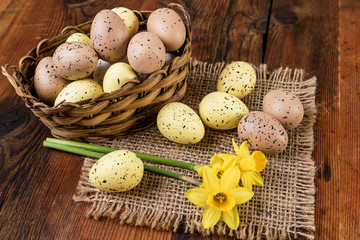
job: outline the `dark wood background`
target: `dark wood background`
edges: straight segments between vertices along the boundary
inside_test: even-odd
[[[315,130],[316,145],[313,155],[318,169],[315,181],[317,189],[316,198],[316,239],[360,239],[360,186],[358,178],[360,171],[359,146],[360,79],[358,66],[360,62],[360,1],[344,0],[241,0],[237,1],[205,0],[172,0],[182,4],[191,15],[193,32],[193,58],[209,62],[241,60],[256,64],[267,63],[270,69],[286,66],[305,69],[308,74],[319,78],[316,99],[318,114]],[[71,196],[75,193],[83,158],[74,155],[42,148],[42,142],[51,133],[26,107],[4,76],[0,77],[0,239],[140,239],[195,239],[201,236],[151,230],[145,227],[122,226],[113,220],[96,221],[85,217],[87,205],[74,203]],[[67,0],[0,0],[0,65],[7,63],[17,65],[20,58],[36,45],[40,40],[58,35],[65,26],[78,24],[91,19],[101,9],[122,6],[139,10],[151,10],[168,5],[172,1],[142,0],[133,1]]]

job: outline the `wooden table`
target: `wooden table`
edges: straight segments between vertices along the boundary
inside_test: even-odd
[[[240,0],[236,1],[206,0],[178,0],[191,15],[193,32],[193,58],[209,62],[241,60],[256,64],[267,63],[271,71],[281,65],[305,69],[308,74],[318,76],[318,86],[316,98],[318,113],[315,129],[316,145],[313,155],[318,169],[315,181],[317,189],[316,198],[316,239],[360,239],[360,185],[358,179],[360,172],[359,146],[360,128],[360,77],[359,73],[360,53],[360,1],[344,0],[270,0]],[[71,199],[75,192],[83,159],[78,156],[52,150],[42,147],[42,142],[51,133],[25,106],[5,77],[1,75],[0,97],[0,239],[154,239],[195,239],[201,236],[151,230],[145,227],[121,226],[116,221],[104,219],[100,221],[85,218],[87,204],[77,204]],[[89,20],[101,9],[122,6],[139,10],[153,10],[158,7],[167,6],[170,1],[142,0],[133,1],[67,0],[0,0],[0,65],[7,63],[17,65],[20,58],[41,40],[55,36],[66,26],[73,25]]]

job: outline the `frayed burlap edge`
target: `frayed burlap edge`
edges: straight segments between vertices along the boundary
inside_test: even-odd
[[[299,153],[300,162],[298,168],[301,175],[296,183],[297,189],[302,190],[296,194],[300,197],[296,202],[296,211],[299,225],[275,229],[267,224],[256,223],[252,222],[248,224],[240,224],[239,228],[235,231],[228,228],[223,222],[219,222],[215,227],[206,230],[202,226],[200,217],[190,219],[189,217],[178,214],[171,214],[166,211],[159,211],[149,208],[144,210],[141,206],[137,206],[122,202],[115,201],[111,193],[96,191],[88,182],[87,174],[95,160],[92,160],[83,166],[81,176],[78,187],[78,193],[72,198],[77,202],[84,202],[92,204],[86,216],[96,219],[103,217],[109,217],[113,219],[117,219],[121,224],[128,224],[138,226],[147,226],[155,229],[171,231],[177,231],[182,221],[185,221],[185,232],[193,233],[198,232],[204,236],[214,233],[221,235],[227,235],[238,238],[255,239],[260,239],[264,237],[267,239],[280,239],[304,237],[310,239],[314,239],[315,223],[315,218],[314,214],[315,208],[315,190],[314,179],[316,168],[311,155],[314,147],[313,128],[316,118],[315,96],[316,84],[316,80],[315,76],[305,81],[305,72],[300,69],[279,68],[273,72],[269,72],[266,65],[254,66],[256,70],[258,78],[265,79],[273,82],[275,89],[277,83],[285,81],[297,82],[301,82],[301,89],[300,93],[305,112],[307,117],[302,121],[301,137],[306,138],[308,147],[307,151]],[[196,61],[192,61],[190,67],[190,71],[200,70],[205,73],[219,74],[225,65],[223,62],[213,64]]]

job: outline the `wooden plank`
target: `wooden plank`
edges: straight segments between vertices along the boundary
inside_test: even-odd
[[[360,197],[360,186],[358,178],[360,174],[360,139],[360,76],[359,72],[360,64],[360,47],[358,43],[360,35],[360,21],[359,17],[360,13],[360,1],[339,0],[339,73],[338,77],[339,83],[339,94],[338,99],[340,123],[338,127],[339,133],[336,137],[338,140],[338,156],[339,170],[338,174],[339,184],[339,232],[338,239],[360,239],[360,205],[359,201]]]
[[[274,0],[266,48],[265,62],[273,69],[281,65],[285,66],[303,68],[312,75],[318,76],[318,89],[316,100],[319,107],[317,123],[315,129],[315,137],[317,144],[313,156],[319,169],[315,183],[318,190],[316,196],[316,239],[359,239],[359,203],[359,188],[356,177],[359,172],[359,164],[357,160],[359,156],[359,131],[359,108],[355,102],[359,100],[359,83],[357,71],[359,60],[359,48],[355,36],[359,36],[359,30],[355,27],[358,23],[359,4],[352,1],[291,1]]]

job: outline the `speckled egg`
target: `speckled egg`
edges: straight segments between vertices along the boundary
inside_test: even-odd
[[[45,57],[39,62],[36,68],[34,78],[34,85],[36,92],[38,96],[41,100],[49,105],[53,105],[55,100],[57,96],[63,88],[67,86],[71,82],[62,78],[57,74],[55,65],[53,63],[52,57]]]
[[[53,62],[57,68],[56,70],[59,75],[64,78],[70,80],[76,80],[84,78],[92,74],[97,65],[98,57],[96,53],[93,48],[86,44],[81,42],[65,42],[58,47],[55,51],[53,55]]]
[[[285,150],[288,143],[288,136],[284,128],[279,121],[270,115],[263,112],[257,111],[250,112],[241,119],[238,126],[238,134],[241,141],[247,141],[250,149],[255,150],[259,150],[266,154],[276,154],[281,152]]]
[[[127,64],[122,62],[117,62],[119,63],[114,63],[107,71],[104,77],[103,86],[104,93],[105,92],[111,92],[120,89],[121,86],[128,80],[133,79],[137,79],[137,75],[136,74],[133,70],[130,65]]]
[[[219,76],[217,84],[217,91],[226,92],[235,96],[241,99],[250,94],[254,88],[256,83],[256,73],[253,67],[249,63],[238,61],[230,64],[225,67]]]
[[[224,130],[232,129],[237,127],[240,120],[243,116],[249,112],[247,107],[241,100],[230,94],[222,92],[212,92],[203,98],[199,105],[199,110],[200,116],[202,120],[205,124],[211,128],[215,129]]]
[[[194,144],[198,142],[203,138],[205,133],[205,129],[203,124],[200,118],[193,109],[186,105],[182,103],[178,102],[174,102],[166,105],[159,111],[157,118],[157,126],[159,130],[165,137],[171,141],[178,143],[185,144]]]
[[[66,42],[70,42],[74,41],[77,42],[82,42],[92,47],[91,39],[86,35],[82,33],[74,33],[68,37],[66,41]]]
[[[139,22],[137,17],[134,12],[127,8],[123,7],[116,7],[118,8],[113,8],[112,11],[113,11],[120,16],[120,17],[126,26],[128,30],[130,38],[130,39],[138,32],[139,26]]]
[[[174,10],[167,8],[159,8],[151,13],[148,19],[147,24],[147,31],[156,34],[161,40],[164,44],[167,51],[175,51],[181,47],[185,41],[186,35],[186,31],[185,26],[180,17]]]
[[[137,186],[140,182],[143,176],[144,168],[143,162],[141,160],[136,154],[130,151],[124,150],[118,150],[105,155],[100,158],[91,168],[89,174],[89,180],[92,185],[98,189],[110,192],[122,192],[127,191]]]
[[[90,37],[93,45],[100,58],[106,61],[111,62],[116,62],[122,59],[126,54],[127,47],[130,37],[126,26],[119,16],[114,11],[108,10],[103,10],[98,12],[93,20],[91,27],[90,33]]]
[[[93,74],[93,79],[98,82],[102,85],[103,84],[103,80],[106,72],[111,65],[111,63],[103,60],[99,58],[97,66],[94,71]]]
[[[279,89],[277,90],[273,90],[267,93],[264,98],[263,103],[263,111],[277,119],[284,127],[286,129],[292,129],[298,126],[303,119],[304,111],[303,106],[300,100],[297,96],[292,93]]]
[[[165,62],[165,56],[166,56],[164,44],[162,42],[155,34],[148,32],[140,32],[135,35],[131,40],[128,46],[128,55],[127,55],[129,63],[133,69],[137,72],[144,74],[149,74],[157,70],[161,69]]]
[[[91,79],[83,79],[81,80],[73,81],[62,90],[57,97],[54,104],[55,106],[65,100],[65,102],[78,102],[87,99],[91,98],[103,92],[102,86],[97,82]]]

